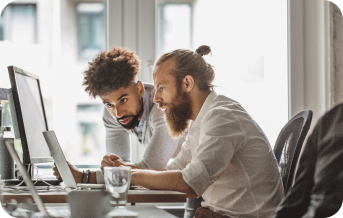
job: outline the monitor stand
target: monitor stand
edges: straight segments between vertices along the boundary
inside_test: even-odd
[[[4,186],[12,186],[20,184],[23,180],[15,179],[4,179],[6,180],[2,180]],[[45,179],[43,180],[51,185],[58,186],[62,181],[55,179]],[[35,179],[31,181],[33,182],[35,186],[48,186],[48,185],[44,183],[44,182],[40,180],[36,183],[37,179],[36,181]],[[19,186],[26,186],[25,182],[24,182]]]

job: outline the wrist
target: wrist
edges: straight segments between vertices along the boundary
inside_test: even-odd
[[[77,171],[76,174],[75,179],[76,183],[83,183],[85,180],[85,173],[84,173],[81,171]]]
[[[89,177],[89,183],[93,184],[97,184],[97,178],[96,171],[91,171]]]

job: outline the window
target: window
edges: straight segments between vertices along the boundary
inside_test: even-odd
[[[102,160],[104,152],[106,154],[105,139],[105,132],[103,126],[102,116],[103,110],[103,104],[78,104],[77,107],[77,127],[78,135],[80,136],[79,143],[80,148],[75,152],[73,148],[65,149],[65,153],[69,159],[73,159],[74,163],[81,164],[86,164],[84,163],[93,164],[100,164],[100,160]]]
[[[288,91],[287,38],[287,1],[281,0],[247,0],[243,1],[227,0],[218,0],[214,2],[207,0],[199,0],[189,4],[180,4],[176,1],[169,0],[172,4],[165,4],[163,0],[160,0],[158,20],[158,56],[166,52],[181,48],[195,50],[201,45],[211,46],[212,54],[204,56],[205,60],[214,66],[215,74],[214,84],[216,92],[227,96],[239,102],[256,121],[264,131],[273,147],[279,132],[288,120]]]
[[[1,16],[0,19],[0,41],[3,41],[4,40],[3,25],[3,20]]]
[[[190,4],[159,4],[158,11],[158,49],[157,57],[165,53],[179,48],[190,49],[192,44],[192,8]]]
[[[82,72],[88,67],[88,63],[100,50],[105,48],[105,30],[104,19],[105,7],[104,0],[93,0],[97,3],[82,3],[82,1],[70,1],[66,4],[53,0],[30,0],[30,4],[10,4],[2,10],[0,22],[0,40],[0,84],[0,88],[11,88],[7,68],[11,65],[17,66],[40,77],[41,88],[45,106],[45,110],[49,129],[55,131],[62,149],[70,162],[76,164],[99,165],[102,158],[106,153],[105,138],[105,130],[102,120],[102,111],[103,105],[101,99],[91,99],[82,86],[83,77]],[[8,123],[9,113],[5,114],[4,120]]]
[[[0,41],[8,40],[15,43],[36,43],[36,4],[9,4],[4,8],[0,18]]]
[[[105,27],[104,22],[105,24],[104,17],[104,3],[79,3],[76,8],[77,12],[77,17],[78,39],[78,54],[80,59],[93,59],[101,50],[105,48],[105,33],[104,29]]]

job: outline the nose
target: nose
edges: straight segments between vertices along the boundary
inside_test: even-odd
[[[115,112],[115,116],[116,118],[120,118],[124,116],[125,114],[125,110],[122,110],[124,109],[120,107],[116,107],[114,111]]]
[[[157,104],[162,102],[161,98],[159,96],[158,92],[156,92],[154,97],[153,102]]]

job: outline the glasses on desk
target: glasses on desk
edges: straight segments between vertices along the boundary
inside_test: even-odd
[[[120,167],[104,167],[104,178],[106,186],[106,188],[112,195],[112,199],[111,204],[117,207],[121,208],[125,208],[128,198],[128,191],[130,186],[131,178],[131,167],[126,167],[122,166]]]

